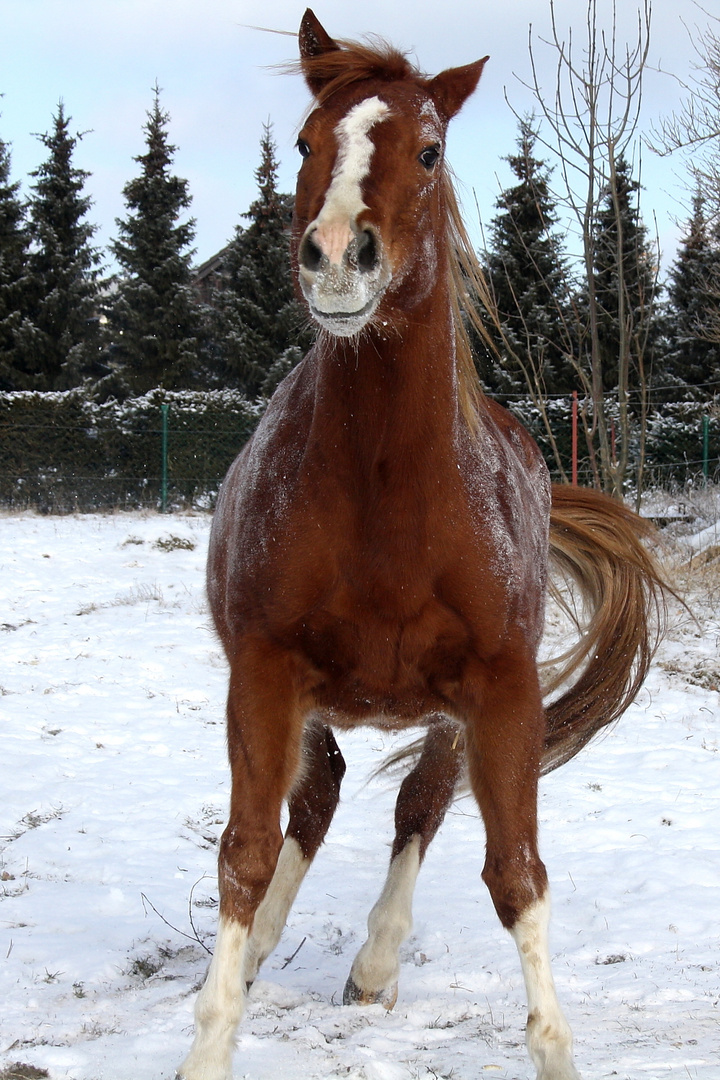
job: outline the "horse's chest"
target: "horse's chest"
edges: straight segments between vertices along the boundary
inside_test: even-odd
[[[465,620],[434,595],[407,597],[410,586],[399,583],[395,596],[389,588],[360,590],[343,583],[320,609],[307,616],[299,630],[299,643],[313,673],[313,694],[316,706],[331,711],[337,724],[344,715],[352,722],[363,716],[393,726],[418,719],[429,712],[442,710],[461,680],[472,642]]]

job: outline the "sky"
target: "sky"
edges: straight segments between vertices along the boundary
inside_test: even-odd
[[[305,4],[281,0],[0,0],[0,138],[12,148],[12,175],[28,194],[29,175],[47,156],[36,134],[49,131],[60,98],[76,132],[83,132],[74,163],[92,174],[85,188],[94,200],[88,219],[98,226],[95,242],[104,247],[116,234],[115,220],[127,213],[121,189],[140,169],[132,159],[145,150],[143,130],[156,81],[161,89],[161,105],[170,113],[169,138],[176,147],[175,172],[188,180],[196,222],[195,263],[208,259],[227,243],[256,194],[255,176],[263,124],[271,120],[280,161],[280,190],[292,191],[297,164],[296,137],[309,97],[300,76],[278,72],[278,65],[297,56],[294,36],[262,32],[259,26],[295,35]],[[514,179],[502,157],[514,151],[518,124],[505,98],[520,115],[533,110],[533,98],[524,84],[530,77],[528,42],[531,25],[536,61],[546,95],[553,95],[556,53],[543,42],[550,30],[550,0],[512,0],[499,12],[496,0],[455,0],[452,5],[434,0],[367,0],[359,6],[346,0],[316,0],[314,11],[331,35],[353,39],[376,33],[409,52],[429,74],[491,54],[479,88],[451,127],[448,150],[473,238],[479,246],[499,191]],[[707,27],[713,14],[720,14],[719,0],[706,0],[705,9],[672,0],[655,0],[642,117],[644,131],[679,107],[694,59],[693,32]],[[685,167],[681,161],[661,159],[646,149],[642,152],[643,218],[654,233],[657,226],[665,265],[673,258],[689,202]],[[576,0],[555,0],[556,22],[563,39],[571,27],[577,43],[585,37],[585,7]],[[635,41],[637,8],[620,3],[618,41]],[[610,27],[611,0],[597,0],[599,26]]]

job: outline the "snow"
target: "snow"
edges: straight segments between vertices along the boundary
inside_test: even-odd
[[[0,830],[0,1072],[16,1061],[35,1066],[54,1080],[169,1080],[190,1045],[194,993],[204,973],[217,919],[215,857],[229,793],[223,731],[224,661],[210,627],[204,596],[204,565],[209,523],[206,516],[134,514],[53,518],[23,514],[0,518],[2,800]],[[719,972],[720,850],[719,616],[717,590],[690,597],[697,623],[678,613],[639,699],[617,726],[542,783],[542,847],[553,889],[552,951],[558,992],[574,1031],[577,1063],[584,1080],[715,1079],[720,1075]],[[369,777],[395,739],[371,730],[339,735],[348,766],[341,804],[325,844],[300,891],[283,938],[253,988],[235,1059],[235,1076],[259,1080],[410,1080],[430,1078],[524,1080],[534,1074],[524,1047],[525,1008],[519,962],[511,938],[501,929],[481,880],[483,830],[471,799],[458,800],[428,854],[417,885],[412,936],[403,948],[399,998],[394,1011],[341,1005],[342,989],[384,878],[391,837],[394,783]]]
[[[717,545],[720,541],[720,523],[715,522],[708,526],[687,539],[688,544],[695,553],[706,549],[712,545]]]

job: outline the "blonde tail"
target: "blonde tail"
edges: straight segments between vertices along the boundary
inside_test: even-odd
[[[631,703],[643,683],[662,632],[667,590],[654,559],[641,540],[652,535],[653,526],[616,500],[592,490],[556,484],[553,489],[550,529],[550,554],[552,563],[578,586],[590,618],[577,645],[567,653],[547,692],[551,694],[580,670],[576,682],[546,706],[547,730],[541,771],[548,772],[570,760],[599,730],[615,721]]]

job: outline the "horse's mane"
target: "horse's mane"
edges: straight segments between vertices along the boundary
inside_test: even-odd
[[[446,239],[451,285],[451,298],[455,331],[459,398],[463,414],[471,429],[476,431],[478,416],[484,397],[474,362],[468,323],[491,350],[494,346],[479,306],[493,319],[494,306],[478,259],[468,235],[459,206],[450,169],[446,163],[443,178],[443,198],[446,216]],[[314,105],[321,106],[336,93],[358,83],[372,79],[387,81],[410,81],[426,91],[432,79],[419,70],[403,52],[379,37],[369,37],[363,42],[337,40],[338,48],[304,58],[289,65],[291,70],[302,73],[310,85],[316,87]]]
[[[482,313],[493,322],[497,322],[496,309],[481,267],[467,232],[457,199],[451,172],[446,163],[443,178],[447,236],[446,242],[451,282],[450,292],[455,332],[459,400],[463,414],[471,430],[477,433],[479,412],[483,409],[484,395],[475,363],[470,337],[469,324],[490,351],[496,350]]]
[[[291,66],[296,70],[300,70],[311,85],[320,87],[316,94],[316,103],[321,106],[335,93],[357,83],[371,79],[379,79],[385,81],[413,80],[424,88],[430,79],[417,69],[409,59],[407,54],[399,50],[381,38],[372,36],[361,42],[337,40],[337,49],[302,58]]]

